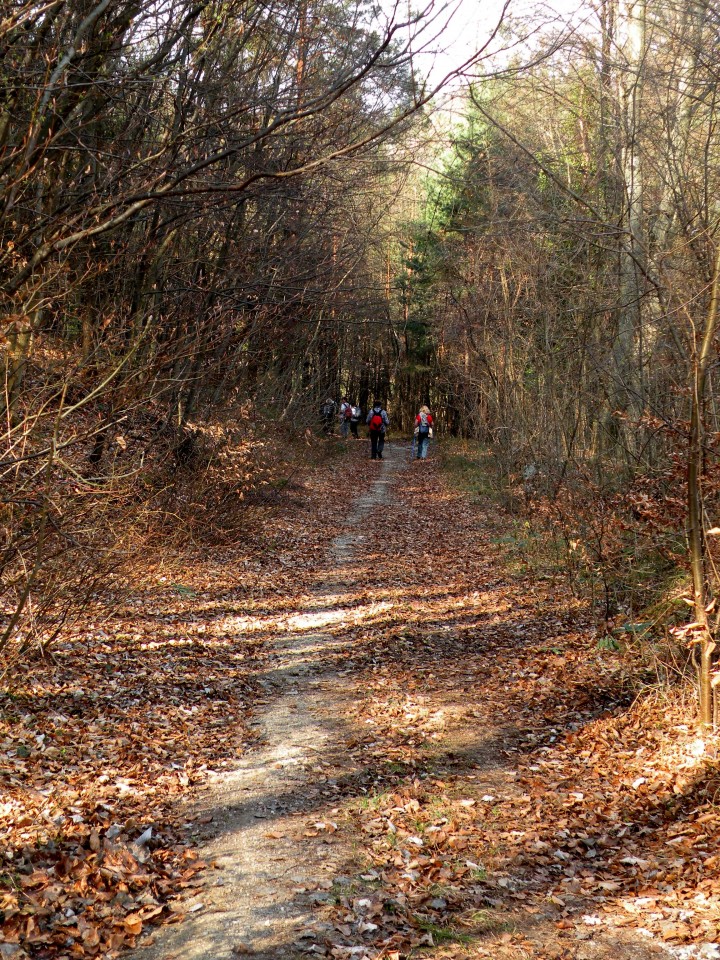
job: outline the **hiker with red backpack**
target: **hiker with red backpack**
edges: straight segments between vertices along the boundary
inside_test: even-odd
[[[433,435],[433,419],[428,406],[422,405],[415,419],[415,426],[414,435],[416,451],[416,459],[426,459],[428,450],[429,440]]]
[[[346,397],[343,397],[339,412],[340,422],[340,432],[343,439],[347,439],[350,429],[352,414],[352,405]]]
[[[387,413],[380,402],[375,402],[366,419],[369,430],[369,435],[371,443],[371,460],[383,460],[383,451],[385,440],[385,432],[389,425],[389,418]]]

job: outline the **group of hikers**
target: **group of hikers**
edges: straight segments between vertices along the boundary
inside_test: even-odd
[[[381,402],[375,402],[365,418],[371,449],[370,460],[382,460],[386,434],[390,426],[389,416]],[[428,406],[422,405],[414,421],[413,447],[414,459],[423,460],[427,458],[429,441],[433,436],[433,418]],[[358,425],[362,422],[363,412],[360,406],[352,403],[347,397],[343,397],[339,410],[340,434],[346,440],[350,435],[359,440]],[[320,412],[324,432],[330,436],[334,431],[337,406],[334,400],[327,398],[321,406]]]

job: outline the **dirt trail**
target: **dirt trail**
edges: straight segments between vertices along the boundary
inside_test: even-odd
[[[347,590],[343,585],[364,538],[361,528],[368,513],[385,503],[398,474],[407,466],[406,450],[388,444],[383,463],[370,465],[376,474],[346,517],[346,531],[329,543],[327,569],[333,573],[313,586],[313,598],[307,609],[295,611],[287,617],[287,633],[279,635],[270,654],[272,663],[259,681],[268,693],[269,703],[258,719],[258,731],[264,745],[241,759],[233,770],[214,775],[192,808],[193,815],[211,823],[209,837],[198,849],[201,858],[217,866],[199,893],[184,900],[185,922],[163,928],[152,937],[153,943],[132,953],[140,960],[218,960],[247,953],[259,958],[282,956],[298,939],[297,932],[312,921],[313,897],[305,895],[316,883],[317,871],[330,877],[339,866],[325,845],[298,844],[295,814],[311,810],[318,793],[315,783],[317,775],[344,764],[340,725],[345,711],[341,692],[347,683],[326,666],[333,653],[347,644],[322,631],[342,623],[351,612],[344,609]]]
[[[456,891],[449,877],[478,873],[476,886],[465,886],[464,914],[469,936],[443,941],[446,921],[427,922],[424,944],[436,947],[435,956],[596,960],[650,960],[655,957],[715,955],[674,951],[635,931],[614,927],[595,917],[566,923],[567,905],[543,892],[548,870],[513,860],[513,824],[502,821],[504,807],[525,799],[516,779],[522,717],[509,724],[499,709],[521,674],[524,661],[503,663],[503,631],[512,630],[513,643],[537,627],[530,603],[507,606],[502,572],[495,569],[488,531],[467,516],[452,518],[463,527],[466,540],[453,540],[454,523],[446,523],[442,539],[426,523],[431,511],[456,511],[456,502],[438,500],[432,464],[409,463],[405,447],[389,444],[383,464],[361,462],[357,446],[348,484],[363,483],[341,533],[327,547],[326,573],[312,583],[305,608],[289,612],[278,632],[261,682],[268,700],[257,720],[261,745],[240,759],[231,771],[215,774],[187,811],[206,823],[198,854],[210,864],[201,887],[188,893],[179,908],[186,920],[155,931],[151,943],[133,952],[135,960],[218,960],[245,955],[270,958],[320,955],[344,960],[406,956],[402,917],[415,911],[429,918],[452,910]],[[497,881],[487,881],[485,864],[466,865],[461,852],[444,864],[419,854],[428,841],[402,819],[423,806],[435,808],[432,830],[440,837],[449,822],[468,838],[482,807],[497,867]],[[421,901],[414,885],[422,869],[437,872],[438,881]],[[471,580],[458,592],[457,571],[470,563],[468,543],[478,551]],[[362,805],[384,815],[369,825],[358,819]],[[385,931],[384,947],[370,942]]]

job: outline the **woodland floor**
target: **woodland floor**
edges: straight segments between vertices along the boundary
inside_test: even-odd
[[[222,960],[236,956],[367,958],[415,957],[579,960],[720,957],[719,780],[713,742],[697,738],[680,693],[637,694],[626,658],[599,646],[584,606],[553,578],[530,579],[503,552],[503,517],[488,503],[471,502],[448,483],[438,461],[410,462],[406,445],[389,443],[383,463],[369,462],[365,443],[350,443],[348,453],[299,477],[257,515],[252,535],[229,547],[198,543],[193,564],[169,556],[85,645],[68,644],[33,671],[26,687],[3,698],[0,752],[6,869],[1,957],[112,957],[129,949],[136,960]]]

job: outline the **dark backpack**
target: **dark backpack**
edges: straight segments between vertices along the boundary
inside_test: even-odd
[[[369,425],[369,429],[373,431],[380,431],[383,426],[383,419],[380,413],[374,412],[371,418]]]
[[[418,431],[420,435],[429,434],[429,430],[430,428],[427,414],[423,413],[419,413],[420,421],[418,427]]]

